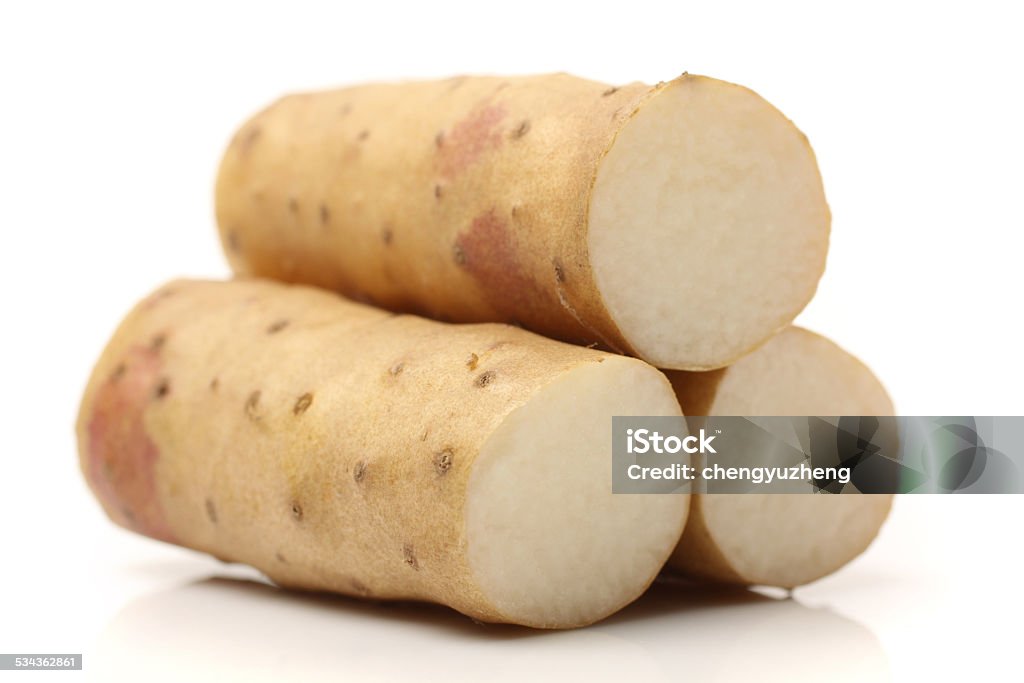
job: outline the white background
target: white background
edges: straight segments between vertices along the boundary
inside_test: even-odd
[[[0,7],[0,236],[2,475],[0,479],[0,652],[85,652],[85,673],[7,674],[12,680],[144,679],[255,679],[436,680],[622,678],[725,680],[736,678],[906,680],[1007,677],[1018,663],[1015,619],[1024,606],[1019,588],[1024,497],[902,497],[882,535],[866,555],[832,577],[797,591],[793,601],[708,597],[664,586],[605,624],[571,633],[539,634],[473,623],[441,608],[390,606],[296,597],[263,586],[208,578],[254,574],[128,534],[109,524],[89,496],[77,470],[72,431],[77,401],[93,361],[127,307],[163,281],[177,275],[226,276],[212,220],[212,185],[218,157],[235,126],[281,92],[375,79],[446,76],[464,72],[524,73],[563,70],[612,83],[669,79],[684,70],[748,84],[782,109],[808,134],[817,152],[834,216],[831,255],[818,296],[798,321],[835,339],[878,371],[903,414],[1023,414],[1020,297],[1024,290],[1024,159],[1021,22],[1011,4],[775,3],[493,3],[204,3],[4,2]]]

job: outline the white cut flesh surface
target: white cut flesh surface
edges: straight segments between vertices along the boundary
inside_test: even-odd
[[[483,446],[470,479],[466,507],[466,530],[470,567],[483,594],[508,621],[537,627],[558,628],[587,625],[616,611],[638,597],[658,573],[678,541],[690,506],[687,495],[613,495],[611,479],[612,416],[621,415],[680,415],[673,390],[660,372],[642,362],[622,357],[607,357],[603,362],[586,364],[570,370],[539,390],[530,401],[509,414]]]
[[[726,366],[788,324],[812,297],[825,265],[830,218],[815,157],[805,137],[786,117],[750,89],[704,77],[684,76],[653,95],[625,124],[599,166],[589,206],[588,249],[597,287],[620,332],[638,356],[661,368],[698,370]]]

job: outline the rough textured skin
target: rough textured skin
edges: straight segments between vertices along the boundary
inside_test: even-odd
[[[530,77],[460,77],[444,81],[370,85],[285,97],[247,122],[234,137],[221,163],[216,192],[217,218],[225,251],[234,272],[318,285],[385,308],[457,322],[498,321],[521,325],[550,337],[635,355],[610,315],[595,284],[587,250],[588,206],[597,168],[624,123],[648,100],[669,84],[611,86],[562,74]],[[685,74],[669,85],[714,81]]]
[[[805,329],[792,325],[753,353],[730,367],[706,373],[676,371],[666,372],[685,414],[694,416],[737,415],[894,415],[895,410],[883,387],[866,366],[829,340]],[[691,496],[690,514],[681,540],[667,565],[693,578],[744,585],[760,584],[779,585],[777,581],[741,575],[728,561],[705,522],[703,507],[707,495]],[[893,496],[876,494],[872,496],[890,508]],[[813,504],[827,505],[833,502],[825,495]],[[865,545],[850,552],[851,559],[867,549]],[[750,521],[771,525],[771,519]],[[787,494],[759,494],[765,497]],[[781,587],[793,588],[795,584]]]
[[[466,563],[463,512],[467,483],[478,449],[503,418],[546,383],[580,364],[601,363],[609,354],[550,341],[513,327],[499,324],[452,326],[377,310],[310,288],[244,280],[224,283],[176,280],[139,304],[123,322],[96,365],[81,405],[77,428],[82,471],[112,521],[143,534],[253,565],[281,585],[373,597],[419,599],[443,603],[484,621],[504,620],[479,592]]]

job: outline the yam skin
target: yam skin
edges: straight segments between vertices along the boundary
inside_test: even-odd
[[[444,81],[374,84],[284,97],[240,127],[222,159],[216,186],[216,217],[228,261],[236,273],[320,286],[384,308],[455,322],[507,322],[578,345],[591,345],[638,357],[660,367],[693,370],[722,367],[751,351],[790,322],[812,297],[825,264],[830,217],[814,156],[804,136],[784,116],[747,88],[692,74],[651,87],[638,82],[616,87],[563,74],[520,77],[459,77]]]
[[[139,533],[256,567],[279,585],[381,599],[413,599],[442,603],[480,620],[552,628],[580,626],[601,619],[639,596],[663,565],[681,535],[689,501],[680,496],[612,496],[608,471],[612,414],[680,414],[674,394],[664,375],[641,361],[560,343],[503,324],[451,325],[377,310],[312,288],[252,280],[226,282],[174,281],[149,296],[127,316],[97,363],[82,401],[77,428],[81,467],[92,490],[113,522]]]
[[[786,494],[706,494],[692,496],[690,516],[683,537],[668,563],[669,567],[693,578],[745,585],[766,585],[790,588],[812,582],[837,570],[861,554],[876,537],[891,508],[893,496],[877,494],[836,495]],[[802,328],[791,326],[746,358],[727,368],[705,373],[667,372],[686,415],[801,416],[894,415],[894,407],[883,386],[864,364],[827,339]]]

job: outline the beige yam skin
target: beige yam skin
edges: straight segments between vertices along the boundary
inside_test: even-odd
[[[563,74],[524,77],[458,77],[443,81],[374,84],[284,97],[246,123],[234,137],[223,158],[216,185],[216,218],[229,263],[236,273],[320,286],[386,308],[453,322],[508,322],[557,339],[641,357],[620,332],[598,290],[588,255],[588,210],[598,167],[623,125],[648,101],[668,87],[744,88],[692,74],[654,86],[636,83],[616,87]],[[813,294],[813,287],[805,291],[805,299],[765,335],[785,327]],[[726,365],[734,358],[709,366],[700,359],[672,366],[693,371]]]
[[[547,383],[581,364],[596,364],[617,356],[548,340],[517,328],[498,324],[453,326],[378,310],[311,288],[245,280],[228,282],[173,281],[144,300],[126,318],[96,364],[81,405],[77,428],[81,467],[94,492],[113,522],[142,534],[255,566],[280,585],[383,599],[416,599],[443,603],[479,620],[508,621],[481,593],[467,564],[463,506],[477,451],[504,418]],[[529,624],[548,628],[581,624]],[[637,594],[648,584],[638,579]]]
[[[883,386],[867,367],[828,339],[802,328],[791,325],[757,351],[729,367],[710,372],[667,372],[685,414],[697,416],[732,415],[766,416],[781,415],[894,415],[894,407]],[[836,570],[866,550],[874,536],[865,536],[860,542],[846,548],[845,554],[827,571],[809,573],[802,567],[775,568],[760,574],[743,574],[729,561],[705,519],[704,506],[708,498],[739,499],[799,496],[807,504],[822,507],[844,505],[874,516],[875,531],[880,528],[891,508],[893,496],[877,494],[852,496],[813,496],[806,494],[715,494],[691,496],[690,514],[683,536],[667,565],[694,578],[745,585],[772,585],[790,588],[808,583]],[[776,524],[771,515],[749,520],[750,524]],[[868,506],[863,506],[864,498],[873,498]]]
[[[577,343],[602,342],[616,349],[629,350],[602,304],[591,273],[586,248],[588,198],[598,163],[624,121],[658,89],[636,83],[617,88],[563,74],[538,77],[458,77],[446,81],[376,84],[283,98],[245,124],[234,138],[221,163],[216,192],[217,219],[228,260],[236,272],[318,285],[389,308],[446,320],[516,322],[534,330]]]

